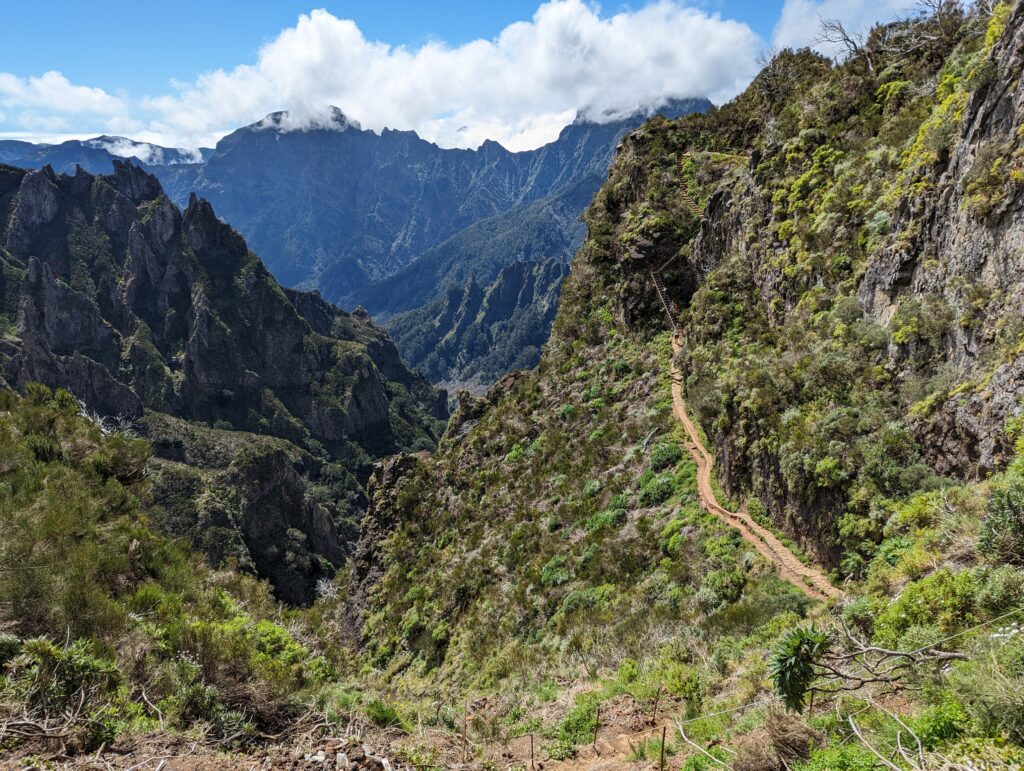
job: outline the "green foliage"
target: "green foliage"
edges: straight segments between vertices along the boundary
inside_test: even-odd
[[[911,726],[926,749],[934,750],[966,735],[970,727],[970,718],[963,705],[954,700],[950,699],[933,706],[927,707],[915,716]]]
[[[975,621],[975,599],[978,589],[977,575],[970,571],[956,572],[943,568],[907,586],[897,599],[877,616],[874,627],[876,636],[883,644],[897,645],[903,636],[915,628],[935,627],[941,634],[950,634]]]
[[[811,758],[806,762],[794,766],[794,771],[875,771],[878,767],[877,757],[865,748],[856,744],[848,744],[829,747],[812,752]]]
[[[640,492],[637,500],[641,506],[653,506],[665,502],[675,493],[676,488],[674,479],[670,474],[662,474],[654,475],[641,482]]]
[[[672,440],[664,440],[659,442],[652,448],[650,460],[651,468],[656,471],[660,471],[676,464],[683,458],[683,452],[678,443]]]
[[[797,628],[788,633],[780,642],[772,654],[771,667],[771,674],[776,691],[782,699],[787,708],[797,712],[802,712],[805,705],[807,694],[818,676],[818,668],[823,658],[831,648],[832,642],[827,632],[810,628]]]
[[[132,711],[122,684],[122,676],[114,662],[97,657],[94,653],[94,647],[88,640],[77,640],[64,647],[59,647],[47,638],[34,638],[24,642],[20,653],[7,664],[3,688],[7,695],[23,702],[28,716],[43,721],[56,720],[68,715],[77,715],[79,721],[87,725],[83,749],[91,749],[114,738],[119,722],[129,719]]]
[[[591,533],[614,529],[625,521],[626,513],[625,509],[605,509],[595,514],[587,520],[585,527],[587,531]]]
[[[602,700],[601,694],[597,692],[589,692],[577,697],[575,703],[559,724],[554,745],[548,749],[548,756],[555,760],[563,759],[573,756],[577,745],[584,744],[593,739],[595,729],[597,725],[597,711]]]
[[[120,435],[104,435],[97,425],[78,414],[77,403],[65,392],[30,385],[23,400],[3,392],[5,414],[0,427],[0,517],[8,533],[0,545],[0,563],[19,569],[0,571],[0,622],[37,637],[25,641],[3,638],[7,672],[1,688],[8,704],[42,720],[59,720],[71,708],[84,746],[95,746],[162,714],[175,726],[186,729],[205,721],[217,735],[240,741],[254,734],[256,725],[270,729],[292,714],[293,703],[302,691],[322,684],[332,673],[325,660],[298,643],[284,627],[258,614],[275,611],[267,586],[240,576],[222,577],[214,588],[207,568],[181,544],[168,541],[149,529],[142,507],[149,490],[145,469],[150,450],[145,442]],[[145,687],[149,704],[135,700],[139,687]],[[67,638],[69,643],[60,647],[52,641]]]
[[[978,546],[980,552],[991,559],[1019,566],[1024,566],[1024,479],[1014,476],[1003,485],[994,490],[989,501],[981,528]]]
[[[401,728],[408,730],[407,723],[395,705],[379,699],[371,700],[366,706],[365,709],[367,715],[374,724],[382,728]]]
[[[542,586],[551,587],[556,587],[569,581],[570,576],[565,557],[561,555],[556,555],[545,564],[541,570],[540,578]]]

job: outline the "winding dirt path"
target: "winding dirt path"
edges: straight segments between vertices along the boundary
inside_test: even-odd
[[[673,356],[670,371],[674,413],[685,429],[689,438],[685,443],[697,465],[697,480],[698,496],[702,506],[726,524],[739,531],[744,540],[751,544],[762,556],[777,567],[782,578],[809,596],[822,601],[841,598],[844,594],[831,584],[826,575],[819,569],[805,565],[793,553],[775,534],[755,521],[744,508],[737,512],[729,511],[718,502],[711,483],[714,460],[702,442],[697,428],[689,416],[682,395],[681,376],[675,364],[675,356],[681,349],[678,337],[673,336]]]

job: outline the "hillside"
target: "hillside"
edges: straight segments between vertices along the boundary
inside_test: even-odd
[[[166,529],[204,545],[214,561],[231,558],[273,580],[282,599],[309,601],[316,580],[329,577],[342,562],[364,502],[362,488],[374,458],[402,449],[431,447],[447,414],[444,396],[404,367],[391,340],[365,317],[348,315],[314,295],[282,290],[236,232],[218,220],[209,204],[193,197],[183,213],[171,204],[156,179],[127,162],[118,162],[113,175],[95,177],[81,170],[73,176],[0,167],[0,218],[4,337],[0,344],[0,365],[6,386],[22,390],[32,381],[70,390],[92,412],[129,426],[152,442],[159,459],[151,470]]]
[[[410,131],[385,130],[380,133],[363,129],[334,107],[330,121],[304,130],[289,130],[282,112],[225,136],[202,165],[166,167],[158,171],[172,198],[182,205],[192,191],[209,199],[267,261],[268,268],[284,285],[317,288],[331,301],[345,300],[346,307],[364,304],[373,314],[394,312],[389,306],[372,306],[354,293],[399,271],[436,245],[478,221],[529,204],[595,174],[602,175],[610,162],[616,136],[645,119],[643,113],[620,122],[600,124],[582,117],[563,130],[558,140],[531,151],[514,153],[491,141],[474,150],[441,148]],[[664,108],[672,115],[708,108],[704,100],[684,100]],[[508,254],[501,265],[515,261],[515,254]]]
[[[539,734],[550,757],[594,758],[594,730],[606,735],[605,752],[642,759],[651,742],[642,717],[656,700],[686,725],[687,738],[669,721],[670,751],[688,758],[685,768],[870,768],[880,747],[904,769],[984,757],[1010,768],[1022,758],[1018,628],[1024,603],[1018,536],[1020,464],[1009,465],[1018,433],[1020,344],[1012,310],[1020,292],[1021,152],[1024,4],[967,18],[951,7],[922,20],[881,28],[839,68],[809,51],[780,53],[736,101],[704,116],[650,121],[625,139],[610,176],[587,213],[588,238],[574,262],[538,372],[503,379],[482,401],[464,398],[436,455],[393,460],[377,473],[349,588],[349,622],[387,682],[407,682],[410,695],[428,683],[443,693],[480,695],[478,736],[495,731],[506,752],[521,753],[526,732]],[[717,497],[780,534],[782,548],[828,570],[847,598],[834,607],[813,603],[774,573],[778,557],[765,555],[724,516],[713,518],[700,509],[696,468],[685,455],[670,396],[670,343],[650,271],[660,274],[680,313],[682,390],[718,460]]]
[[[490,285],[481,288],[473,275],[463,287],[453,286],[440,298],[423,308],[400,314],[389,321],[388,329],[408,365],[420,371],[430,380],[451,391],[466,389],[477,393],[512,369],[532,369],[538,362],[555,314],[561,285],[568,271],[567,266],[557,260],[550,259],[542,262],[518,262],[505,266]]]
[[[373,468],[355,550],[309,608],[273,609],[265,586],[227,569],[213,574],[181,544],[170,544],[148,528],[161,504],[146,500],[147,445],[82,416],[70,395],[27,384],[22,400],[7,393],[0,442],[0,511],[15,524],[2,565],[26,563],[35,580],[23,583],[0,571],[0,619],[14,632],[0,647],[8,662],[0,686],[10,752],[51,760],[84,750],[121,767],[167,761],[166,768],[333,767],[391,767],[796,771],[1011,769],[1024,765],[1024,438],[1019,387],[1024,199],[1024,1],[963,9],[953,4],[875,30],[838,65],[808,50],[780,52],[733,102],[703,115],[653,119],[628,134],[583,220],[588,232],[564,282],[549,339],[536,370],[505,375],[482,397],[464,392],[435,450],[391,453]],[[425,321],[446,334],[487,329],[484,286],[471,280]],[[330,308],[314,296],[280,292],[307,320]],[[70,528],[60,493],[81,489],[82,526]],[[74,732],[73,747],[57,747],[56,731]],[[538,268],[522,262],[519,285]]]

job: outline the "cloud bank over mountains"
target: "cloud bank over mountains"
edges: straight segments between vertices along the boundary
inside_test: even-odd
[[[746,24],[708,13],[679,0],[660,0],[629,11],[603,17],[598,7],[583,0],[550,0],[539,7],[530,21],[512,23],[491,40],[479,39],[455,47],[435,40],[416,47],[398,47],[367,39],[355,22],[319,9],[304,15],[261,48],[254,63],[203,73],[190,83],[171,83],[167,93],[137,97],[74,83],[57,71],[23,79],[0,71],[0,137],[18,135],[39,140],[65,138],[68,132],[120,134],[166,146],[208,147],[227,132],[287,108],[293,126],[329,122],[328,105],[337,105],[365,128],[415,129],[421,136],[448,147],[474,147],[491,138],[514,150],[532,148],[554,139],[580,108],[587,107],[589,115],[614,117],[675,98],[706,96],[719,104],[739,92],[755,73],[757,56],[767,45]],[[807,45],[817,32],[818,17],[837,17],[859,29],[909,6],[900,0],[786,0],[772,42],[777,46]]]

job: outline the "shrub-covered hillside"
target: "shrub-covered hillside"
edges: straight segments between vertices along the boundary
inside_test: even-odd
[[[1005,466],[1013,447],[1010,432],[1021,410],[1020,306],[1024,301],[1020,241],[1024,226],[1024,95],[1020,90],[1023,9],[999,3],[990,14],[965,15],[955,3],[944,3],[927,19],[878,28],[839,68],[807,52],[781,54],[739,99],[710,116],[649,127],[646,142],[660,151],[657,164],[679,171],[709,212],[701,233],[672,267],[680,301],[687,301],[683,368],[688,396],[715,447],[725,487],[738,497],[752,494],[769,517],[842,574],[861,578],[882,533],[893,501],[958,480],[980,479]]]
[[[182,212],[169,201],[155,178],[129,162],[116,161],[112,175],[56,175],[50,167],[31,172],[0,165],[0,375],[4,386],[21,390],[31,381],[68,389],[98,415],[129,421],[150,440],[160,461],[152,466],[160,509],[155,519],[159,529],[188,537],[216,563],[227,559],[272,581],[279,598],[292,603],[312,602],[317,581],[330,578],[344,559],[365,501],[363,486],[376,459],[396,451],[433,447],[447,416],[446,397],[404,366],[391,339],[364,314],[347,314],[314,294],[282,289],[233,228],[220,221],[209,204],[194,197]]]
[[[588,236],[564,285],[552,334],[536,371],[506,376],[482,399],[465,393],[436,451],[398,454],[375,467],[355,553],[310,608],[275,612],[254,580],[212,570],[146,526],[176,487],[173,464],[146,483],[146,447],[124,436],[103,436],[66,395],[30,386],[24,399],[7,398],[0,487],[7,532],[0,582],[5,623],[2,742],[12,756],[46,744],[28,723],[60,731],[70,704],[78,749],[154,729],[189,736],[204,747],[289,743],[290,764],[340,765],[334,752],[304,755],[330,738],[358,732],[399,763],[440,768],[659,768],[749,771],[1020,768],[1024,762],[1024,424],[1021,418],[1021,278],[1024,2],[962,7],[944,1],[913,20],[878,28],[839,65],[806,51],[780,53],[734,102],[704,116],[650,121],[625,138],[607,180],[586,213]],[[820,603],[775,572],[775,559],[699,503],[708,498],[673,408],[673,368],[717,462],[714,497],[771,527],[793,555],[824,566],[843,596]],[[231,450],[235,432],[206,433],[188,449],[211,462]],[[662,276],[681,331],[677,360],[651,273]],[[238,472],[260,468],[241,448]]]
[[[1013,455],[1017,413],[1015,304],[1019,297],[1020,164],[1022,4],[964,9],[947,2],[921,18],[877,29],[838,66],[808,51],[780,53],[736,101],[707,115],[649,122],[626,138],[607,181],[587,213],[588,237],[567,280],[552,335],[537,372],[503,380],[481,401],[464,399],[437,453],[393,461],[378,471],[348,590],[348,623],[383,682],[406,687],[405,706],[415,716],[424,694],[442,703],[480,696],[477,737],[515,749],[518,735],[535,732],[551,757],[592,754],[593,730],[641,730],[646,724],[623,717],[660,705],[688,727],[671,726],[669,749],[688,768],[931,768],[984,755],[998,768],[1020,763],[1019,698],[1024,682],[1017,646],[1024,596],[1015,538],[1017,469],[1001,472]],[[692,470],[668,402],[670,345],[648,271],[658,268],[682,313],[684,389],[719,460],[724,492],[831,568],[847,595],[834,609],[811,604],[777,579],[736,534],[700,512]],[[630,751],[638,759],[651,749],[642,735]]]
[[[302,713],[302,695],[322,686],[332,672],[329,664],[273,619],[277,609],[266,585],[231,571],[214,572],[184,546],[154,533],[143,511],[151,494],[146,472],[150,449],[145,442],[124,434],[105,434],[99,425],[80,414],[78,402],[67,392],[30,384],[24,398],[0,391],[0,526],[0,654],[4,670],[0,683],[0,741],[10,754],[96,751],[122,734],[158,730],[186,731],[201,726],[210,740],[237,747],[285,727]]]

